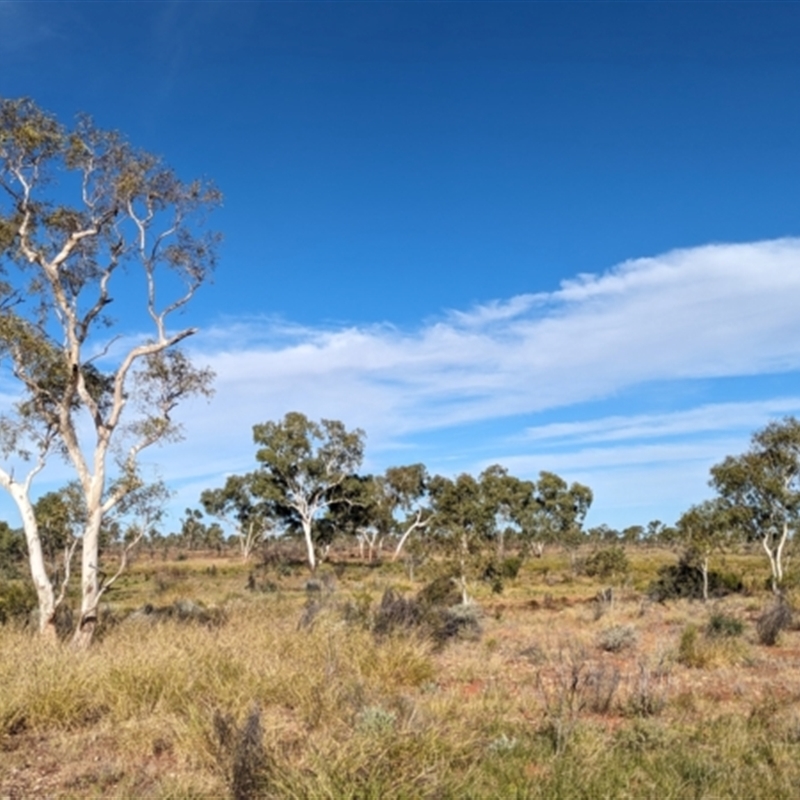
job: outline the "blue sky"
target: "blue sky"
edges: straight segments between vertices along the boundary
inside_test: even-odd
[[[252,466],[251,425],[295,409],[367,429],[367,470],[421,460],[433,471],[451,474],[500,462],[526,478],[551,469],[596,491],[589,524],[644,524],[655,517],[671,523],[690,504],[706,497],[708,466],[746,448],[750,433],[771,419],[800,412],[800,239],[800,5],[789,3],[526,3],[0,2],[0,95],[30,97],[65,120],[80,110],[165,158],[183,177],[213,177],[226,196],[212,223],[225,235],[216,282],[198,296],[186,318],[202,330],[191,345],[198,360],[217,369],[217,394],[212,404],[185,408],[186,441],[148,455],[176,491],[175,508],[196,504],[199,491]],[[68,473],[56,464],[39,485],[56,486]]]

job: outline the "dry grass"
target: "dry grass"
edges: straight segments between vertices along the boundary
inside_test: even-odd
[[[686,601],[652,605],[631,585],[616,588],[613,601],[598,618],[593,603],[599,585],[570,575],[567,560],[555,554],[528,563],[500,598],[477,586],[483,636],[479,641],[456,641],[439,650],[413,632],[375,638],[364,622],[388,585],[404,592],[414,588],[400,572],[357,569],[342,573],[314,598],[318,613],[308,615],[304,573],[275,576],[276,592],[246,592],[247,569],[225,559],[166,562],[141,560],[113,599],[117,619],[147,601],[164,606],[184,596],[225,608],[224,624],[214,626],[138,616],[119,621],[86,654],[44,645],[24,630],[0,629],[0,797],[374,797],[530,797],[753,796],[792,797],[800,774],[800,716],[791,710],[800,696],[800,638],[795,630],[784,631],[778,648],[759,645],[754,624],[767,598],[737,597],[710,606]],[[743,621],[743,636],[710,636],[705,632],[713,613]],[[632,554],[632,575],[655,574],[662,557],[645,551],[645,566]],[[597,646],[610,631],[624,631],[624,647]],[[360,622],[342,613],[347,600],[367,613]]]

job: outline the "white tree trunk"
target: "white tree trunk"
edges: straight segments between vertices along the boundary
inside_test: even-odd
[[[50,640],[56,641],[55,612],[57,607],[54,589],[46,570],[44,557],[33,507],[30,501],[27,487],[14,481],[4,473],[2,482],[11,495],[21,515],[28,553],[29,567],[37,596],[40,633]]]
[[[783,578],[783,569],[782,558],[785,545],[788,538],[789,528],[788,523],[784,522],[781,536],[778,542],[777,546],[773,547],[767,535],[762,537],[762,545],[769,560],[771,569],[771,583],[773,592],[777,593],[782,582]]]
[[[467,589],[467,577],[466,575],[467,559],[469,547],[466,535],[462,535],[461,544],[460,567],[460,586],[462,597],[462,604],[466,606],[469,602],[469,597]]]
[[[706,554],[701,561],[701,567],[703,582],[703,601],[707,602],[709,598],[709,558]]]
[[[45,638],[55,641],[56,637],[55,615],[58,604],[52,582],[45,566],[41,540],[39,536],[39,528],[30,498],[31,479],[41,468],[45,462],[41,461],[28,475],[24,482],[20,483],[4,470],[0,470],[0,484],[11,496],[22,520],[22,528],[25,534],[25,540],[28,550],[28,561],[39,611],[39,631]],[[69,566],[65,564],[65,569],[69,576]]]
[[[312,535],[312,520],[309,518],[302,518],[302,527],[307,550],[308,563],[312,573],[314,573],[317,565],[316,556]]]
[[[411,525],[406,530],[403,534],[396,548],[391,561],[396,561],[400,554],[406,541],[412,532],[416,529],[425,527],[428,523],[427,521],[423,522],[422,519],[422,512],[421,510],[417,512],[417,517]]]
[[[256,523],[252,520],[247,527],[246,533],[241,526],[237,526],[243,560],[246,564],[248,562],[257,542],[260,538],[260,534]]]
[[[99,543],[102,513],[98,497],[98,501],[94,508],[90,508],[82,539],[81,562],[81,606],[77,625],[73,637],[73,644],[79,648],[85,648],[90,644],[98,621],[98,606],[102,591],[99,573]]]

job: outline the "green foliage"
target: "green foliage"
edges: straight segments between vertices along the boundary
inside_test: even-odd
[[[0,577],[8,579],[19,576],[24,567],[27,551],[24,535],[22,531],[13,529],[4,521],[0,521]]]
[[[190,550],[205,549],[221,549],[225,540],[224,532],[217,522],[206,523],[203,518],[203,513],[198,509],[186,508],[184,516],[180,521],[179,543]]]
[[[397,720],[397,716],[395,712],[383,708],[379,706],[368,706],[360,711],[356,720],[356,728],[359,733],[370,737],[383,736],[392,732],[395,727]]]
[[[599,549],[594,552],[586,559],[583,569],[586,575],[590,577],[595,577],[605,580],[613,577],[626,575],[630,569],[630,564],[623,546],[611,546]]]
[[[687,625],[682,632],[679,644],[678,653],[678,661],[683,664],[690,667],[702,667],[706,665],[706,660],[702,652],[699,647],[700,633],[696,625]]]
[[[492,559],[485,567],[482,575],[482,579],[490,584],[494,593],[500,594],[504,590],[504,581],[516,579],[522,566],[523,560],[521,556],[510,556],[503,559],[498,563],[496,559]]]
[[[243,475],[229,475],[223,488],[203,491],[200,500],[206,513],[232,523],[236,531],[235,535],[239,541],[243,556],[247,559],[272,525],[268,504],[257,497],[253,489],[254,473]],[[204,538],[209,539],[209,530],[215,534],[219,529],[220,541],[223,535],[221,529],[211,526],[204,533]],[[194,519],[200,522],[199,512],[194,512]]]
[[[32,612],[37,607],[37,598],[33,587],[26,583],[14,580],[0,581],[0,624],[5,624],[12,621],[28,621]]]
[[[790,533],[800,522],[800,421],[791,416],[779,422],[773,422],[753,435],[750,450],[738,457],[729,456],[711,469],[711,483],[723,499],[730,527],[734,526],[750,539],[762,542],[770,562],[773,590],[777,591],[783,579],[783,552]]]
[[[583,540],[581,526],[593,500],[593,493],[588,487],[576,482],[569,485],[559,476],[551,472],[541,471],[536,486],[535,502],[531,505],[523,527],[530,532],[530,538],[544,542],[555,542],[568,549],[575,549]]]
[[[103,533],[115,535],[119,530],[105,523],[112,512],[122,509],[143,486],[137,471],[139,454],[148,447],[181,436],[171,413],[184,397],[210,394],[211,371],[195,368],[178,345],[196,330],[173,325],[173,314],[185,306],[213,269],[218,235],[205,232],[205,215],[221,201],[217,189],[204,181],[182,182],[158,157],[134,148],[118,132],[99,129],[86,114],[67,128],[29,99],[0,99],[0,274],[0,356],[5,370],[18,381],[18,402],[0,420],[0,452],[31,461],[27,475],[4,474],[4,486],[11,492],[27,528],[31,569],[36,576],[44,622],[51,618],[64,567],[55,563],[69,541],[80,542],[82,620],[77,627],[81,644],[88,644],[96,623],[98,603],[106,588],[98,566]],[[53,454],[64,456],[79,478],[76,505],[63,492],[43,496],[31,514],[28,482]],[[107,307],[127,290],[139,295],[138,318],[127,319],[126,347],[120,346],[121,335],[109,331]],[[32,519],[37,519],[45,554],[37,545]],[[128,545],[144,533],[144,525],[128,537]],[[83,522],[80,538],[73,536],[77,517]]]
[[[721,612],[716,612],[711,615],[706,627],[706,635],[711,638],[737,637],[742,635],[744,630],[744,623],[739,619]]]
[[[706,557],[714,551],[722,551],[732,546],[739,536],[738,519],[728,504],[718,498],[692,507],[681,516],[676,526],[678,540],[682,542],[685,548]]]
[[[453,573],[445,573],[435,578],[423,587],[420,591],[417,599],[424,608],[429,608],[438,606],[447,607],[453,606],[461,602],[461,594],[457,587]]]
[[[253,426],[253,439],[258,448],[255,456],[261,467],[252,477],[252,493],[266,504],[269,515],[281,521],[289,533],[302,532],[307,546],[309,565],[313,570],[316,566],[315,546],[323,541],[331,529],[320,516],[335,505],[348,502],[342,495],[343,484],[355,473],[363,458],[365,433],[360,429],[348,432],[341,421],[323,419],[318,425],[299,412],[289,412],[281,422],[269,422]]]
[[[702,570],[697,564],[693,553],[685,552],[680,558],[677,564],[663,566],[658,571],[658,577],[648,587],[648,597],[661,603],[670,599],[703,599],[703,577]],[[713,597],[720,597],[743,591],[744,587],[740,577],[732,573],[720,573],[712,570],[708,572],[709,594]]]

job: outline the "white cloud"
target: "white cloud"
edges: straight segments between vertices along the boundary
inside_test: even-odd
[[[523,436],[527,441],[548,443],[556,445],[596,442],[617,442],[623,440],[681,436],[737,429],[752,430],[762,424],[765,418],[800,414],[800,397],[787,397],[755,402],[736,402],[708,404],[684,411],[658,414],[619,415],[578,422],[555,423],[528,428]]]
[[[800,368],[800,318],[795,309],[800,283],[800,240],[787,239],[751,244],[706,246],[628,262],[600,276],[583,275],[547,295],[526,295],[448,316],[408,334],[387,325],[325,330],[279,326],[268,320],[232,327],[227,347],[226,331],[218,327],[196,343],[201,357],[211,362],[218,375],[218,407],[234,408],[244,414],[259,410],[254,419],[273,417],[295,407],[318,416],[340,417],[364,427],[382,439],[445,426],[549,409],[600,398],[645,381],[755,374]]]

